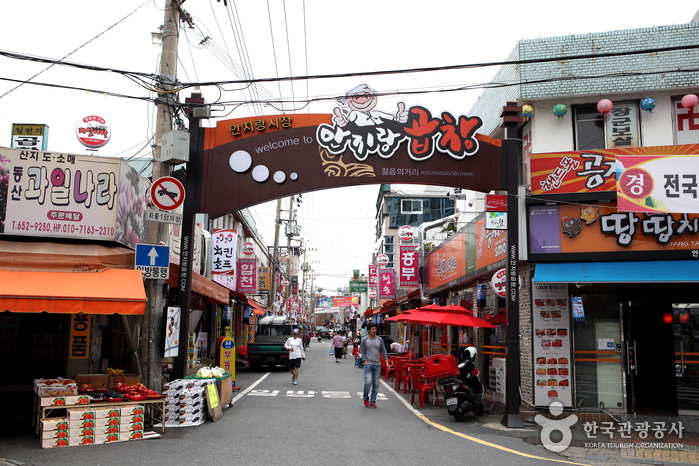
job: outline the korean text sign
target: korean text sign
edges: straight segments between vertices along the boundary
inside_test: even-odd
[[[238,276],[239,280],[238,285],[238,292],[243,293],[257,293],[257,273],[256,258],[242,258],[238,260]]]
[[[413,246],[399,246],[400,254],[399,287],[413,287],[418,286],[418,260],[417,247]]]
[[[395,270],[392,268],[380,268],[378,273],[379,279],[379,290],[378,299],[395,299]]]
[[[369,267],[369,287],[372,288],[378,287],[378,265],[374,264],[370,264]]]
[[[107,241],[117,241],[132,247],[139,242],[146,242],[148,223],[144,218],[150,203],[147,194],[149,182],[121,160],[114,158],[75,155],[29,150],[0,149],[0,166],[7,177],[0,184],[0,233],[16,235],[73,238]]]
[[[70,344],[69,357],[72,359],[86,359],[89,357],[90,341],[91,316],[86,314],[73,314],[71,317]]]

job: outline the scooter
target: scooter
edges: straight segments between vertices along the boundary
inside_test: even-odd
[[[469,412],[473,412],[479,416],[484,414],[483,397],[483,388],[478,378],[479,370],[474,368],[474,364],[476,353],[475,348],[469,347],[465,355],[465,360],[458,364],[460,375],[457,377],[452,377],[445,379],[441,382],[441,390],[447,406],[449,414],[454,416],[457,422],[463,422]]]
[[[322,338],[320,333],[317,333],[317,339],[320,344]]]

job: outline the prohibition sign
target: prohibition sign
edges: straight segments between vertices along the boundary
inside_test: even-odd
[[[154,182],[151,187],[151,198],[156,207],[162,210],[174,210],[181,206],[185,197],[185,192],[184,187],[180,181],[173,177],[161,177]]]

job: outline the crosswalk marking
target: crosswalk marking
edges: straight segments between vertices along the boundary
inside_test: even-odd
[[[383,393],[379,392],[376,399],[378,401],[384,401],[389,399],[383,394]],[[363,392],[357,392],[357,395],[361,398],[363,398]]]
[[[295,392],[291,390],[287,390],[286,395],[288,397],[300,397],[311,398],[315,396],[315,392],[313,391],[309,391],[308,394],[304,394],[304,391],[299,391]]]
[[[269,391],[271,390],[253,390],[248,393],[248,396],[276,396],[279,392],[279,390]]]
[[[351,398],[351,396],[350,392],[342,391],[322,391],[321,393],[324,398]]]

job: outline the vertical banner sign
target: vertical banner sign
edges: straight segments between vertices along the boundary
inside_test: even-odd
[[[73,314],[71,318],[70,345],[69,357],[72,359],[87,359],[89,356],[90,330],[91,326],[91,316],[86,314]]]
[[[264,294],[269,294],[270,274],[270,267],[259,267],[257,277],[258,275],[258,291]]]
[[[218,365],[227,372],[234,372],[235,364],[235,343],[233,338],[227,336],[220,338],[218,343],[219,357]]]
[[[417,265],[418,261],[417,252],[417,247],[413,246],[400,246],[400,260],[399,283],[399,287],[414,287],[418,286]]]
[[[179,307],[167,307],[167,319],[165,329],[165,345],[163,357],[177,357],[179,353],[180,318],[181,314]]]
[[[225,229],[214,229],[212,236],[212,279],[227,288],[235,291],[237,287],[236,270],[237,238],[237,230]]]
[[[536,406],[548,406],[555,401],[562,403],[564,407],[572,407],[572,393],[570,383],[570,323],[567,284],[543,283],[534,283],[532,292],[534,305],[532,322],[535,371],[534,401]]]
[[[395,272],[393,268],[380,268],[378,273],[379,279],[379,286],[378,299],[395,299]]]
[[[370,264],[369,267],[369,282],[368,286],[371,288],[377,288],[378,286],[378,265],[374,264]]]
[[[238,260],[238,275],[239,279],[238,284],[238,292],[243,293],[249,293],[253,294],[257,293],[257,274],[256,259],[242,258]]]

